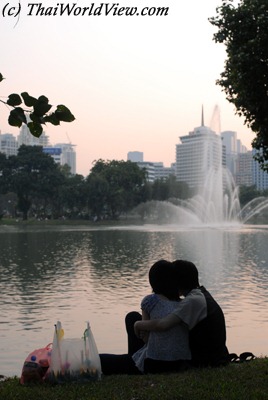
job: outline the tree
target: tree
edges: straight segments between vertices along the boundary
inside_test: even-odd
[[[100,173],[92,172],[87,178],[87,201],[88,207],[91,211],[91,214],[99,220],[103,216],[105,215],[105,211],[106,207],[109,188],[109,185],[106,179]]]
[[[217,84],[222,87],[228,101],[235,105],[236,112],[239,116],[243,116],[246,124],[256,135],[252,143],[253,148],[257,149],[255,158],[261,165],[263,169],[268,170],[268,60],[268,4],[267,0],[241,0],[235,7],[232,0],[225,0],[221,6],[217,8],[217,16],[209,19],[212,24],[219,29],[214,35],[215,42],[222,43],[226,45],[227,58],[225,62],[225,69],[221,74],[221,78],[217,80]]]
[[[61,204],[62,210],[62,215],[65,215],[69,217],[74,217],[78,216],[81,217],[84,210],[86,206],[86,184],[85,179],[82,175],[76,174],[74,175],[70,174],[66,175],[65,173],[65,184],[60,186],[58,200]],[[61,166],[60,171],[66,171],[67,168],[62,168]]]
[[[8,184],[8,176],[9,172],[8,165],[8,160],[5,154],[0,152],[0,194],[5,193],[6,193]]]
[[[5,154],[0,152],[0,221],[4,214],[3,211],[4,207],[3,196],[1,195],[7,193],[8,187],[8,172],[9,174],[8,165],[7,167],[8,162],[7,158]]]
[[[143,187],[146,181],[145,171],[140,169],[137,164],[130,161],[115,161],[117,160],[108,161],[98,160],[94,165],[87,179],[88,184],[89,198],[88,202],[93,213],[99,217],[105,214],[114,219],[118,217],[123,212],[127,212],[135,206],[141,201],[143,194]]]
[[[187,183],[183,182],[179,182],[177,181],[175,175],[171,175],[165,179],[159,179],[155,180],[152,184],[152,199],[155,200],[167,200],[171,198],[176,198],[185,199],[189,197],[189,193],[190,193]]]
[[[262,193],[256,189],[256,186],[244,186],[244,185],[239,187],[239,198],[241,206],[242,207],[249,203],[252,200],[262,195]]]
[[[11,126],[20,127],[24,123],[27,125],[32,135],[36,137],[40,137],[43,131],[42,125],[49,123],[59,126],[61,121],[68,122],[72,122],[75,118],[68,108],[64,105],[57,105],[56,110],[49,113],[52,107],[47,97],[42,95],[37,98],[30,95],[26,92],[20,94],[15,93],[9,94],[7,101],[1,100],[0,98],[0,102],[12,108],[9,115],[8,122]],[[0,83],[5,79],[0,72]],[[23,107],[27,107],[26,109],[21,107],[24,101]]]
[[[9,190],[17,194],[18,200],[17,208],[23,213],[23,218],[25,221],[28,217],[28,212],[33,202],[34,201],[46,203],[48,200],[53,198],[57,193],[59,185],[63,184],[64,178],[59,169],[58,166],[50,155],[44,153],[41,146],[29,146],[23,145],[19,148],[17,156],[11,156],[8,158],[9,170],[8,178],[9,184]]]
[[[162,201],[167,200],[169,196],[168,190],[167,183],[165,179],[156,179],[152,184],[152,199]]]

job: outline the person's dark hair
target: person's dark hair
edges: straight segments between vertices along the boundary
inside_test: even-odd
[[[175,271],[173,267],[171,262],[164,260],[160,260],[153,264],[149,271],[149,281],[153,291],[156,294],[161,294],[165,296],[170,300],[179,300],[178,287],[175,277]]]
[[[199,287],[199,283],[198,272],[197,268],[194,263],[184,260],[176,260],[172,263],[173,265],[176,278],[176,283],[179,289],[184,290],[191,290],[195,288]]]

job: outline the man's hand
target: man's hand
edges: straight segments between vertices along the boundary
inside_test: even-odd
[[[137,337],[141,339],[146,343],[147,343],[149,336],[149,331],[144,331],[146,330],[142,329],[142,322],[144,321],[136,321],[134,325],[134,331]]]
[[[134,327],[134,331],[136,335],[136,336],[141,337],[141,331],[145,331],[148,332],[153,331],[162,332],[167,330],[177,325],[182,322],[180,318],[174,314],[170,314],[165,317],[161,319],[156,319],[144,320],[135,322]]]

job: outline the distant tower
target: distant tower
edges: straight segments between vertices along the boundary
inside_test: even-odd
[[[198,190],[204,186],[208,172],[211,168],[216,170],[223,164],[222,143],[221,136],[217,135],[212,129],[204,125],[204,112],[202,106],[201,121],[201,126],[197,127],[187,135],[180,136],[181,143],[176,145],[176,177],[178,181],[182,181],[187,183],[189,187]]]
[[[6,154],[6,156],[17,155],[17,151],[18,147],[17,143],[16,138],[15,136],[9,133],[3,134],[2,135],[0,130],[0,152]]]
[[[201,121],[201,126],[204,127],[204,113],[203,104],[202,106]]]
[[[17,138],[18,143],[18,147],[19,147],[24,144],[25,145],[36,146],[34,145],[41,146],[49,146],[49,137],[43,132],[39,138],[33,136],[30,132],[26,124],[23,124],[20,130],[20,132]]]
[[[61,157],[60,164],[63,165],[67,164],[70,168],[71,175],[72,174],[76,174],[76,158],[75,145],[73,145],[70,143],[59,143],[54,146],[56,148],[60,148],[61,150]]]
[[[227,167],[233,175],[234,176],[236,175],[237,161],[239,151],[238,150],[237,146],[238,142],[237,137],[237,132],[233,131],[223,131],[225,132],[221,132],[222,142],[225,147],[226,151],[226,165]]]
[[[130,152],[129,151],[127,155],[127,159],[128,161],[137,162],[143,162],[143,152],[135,151],[131,151]]]

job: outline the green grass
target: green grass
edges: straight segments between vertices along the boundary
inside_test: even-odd
[[[0,399],[3,400],[189,400],[261,400],[268,399],[268,358],[266,357],[239,364],[232,364],[226,367],[211,369],[193,370],[182,373],[174,374],[170,374],[135,376],[129,376],[125,375],[117,376],[104,376],[101,381],[84,384],[67,384],[52,386],[47,384],[31,386],[21,386],[18,382],[18,378],[12,378],[0,383]]]

